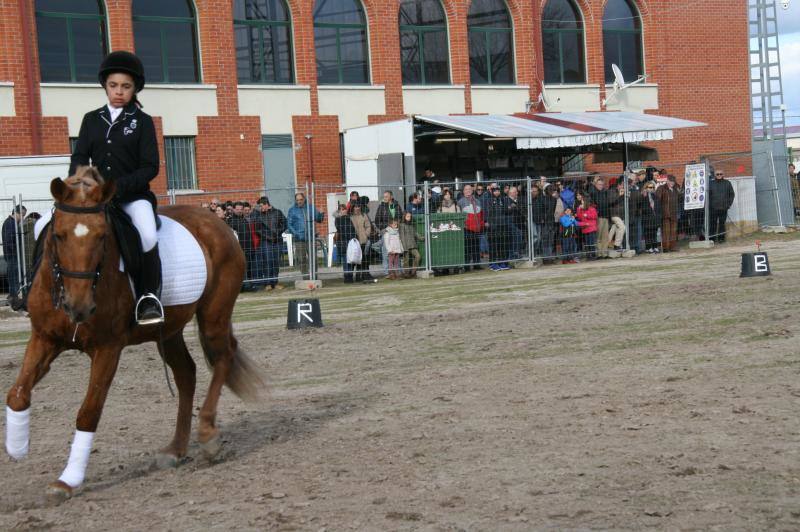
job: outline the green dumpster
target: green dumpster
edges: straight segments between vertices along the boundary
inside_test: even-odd
[[[433,213],[429,215],[430,221],[430,234],[431,268],[460,266],[464,263],[464,230],[466,214],[462,213]],[[425,215],[414,215],[414,221],[417,233],[424,237],[425,233]],[[421,256],[421,266],[426,267],[426,250],[423,240],[419,244],[419,249]]]

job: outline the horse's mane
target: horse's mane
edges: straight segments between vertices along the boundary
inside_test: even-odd
[[[96,167],[86,165],[88,166],[78,166],[74,174],[66,179],[65,183],[72,186],[78,185],[93,186],[102,186],[106,182]]]

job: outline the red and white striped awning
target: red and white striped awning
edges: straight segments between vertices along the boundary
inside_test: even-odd
[[[416,115],[415,120],[470,134],[499,138],[515,138],[517,149],[545,149],[586,146],[610,143],[637,143],[672,139],[674,129],[704,126],[708,124],[669,117],[631,112],[576,112],[572,113],[541,113],[513,115]]]

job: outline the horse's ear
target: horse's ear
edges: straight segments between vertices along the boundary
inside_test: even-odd
[[[104,182],[102,189],[102,197],[101,202],[104,203],[108,202],[114,195],[116,190],[116,185],[114,179],[109,179]]]
[[[50,189],[52,197],[57,201],[62,201],[64,195],[67,190],[67,187],[63,180],[57,177],[51,181],[50,185]]]

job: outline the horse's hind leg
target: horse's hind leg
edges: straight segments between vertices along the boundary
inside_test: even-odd
[[[166,447],[160,451],[159,464],[172,466],[177,465],[178,461],[186,455],[191,431],[192,408],[196,381],[196,367],[186,346],[182,331],[163,341],[158,347],[162,357],[172,370],[179,396],[178,410],[175,433],[172,442]]]
[[[217,320],[205,319],[203,315],[198,313],[198,322],[201,343],[206,357],[213,370],[212,376],[207,395],[200,410],[198,432],[198,439],[204,452],[208,458],[213,458],[219,451],[221,446],[216,421],[217,407],[222,388],[227,381],[233,363],[233,359],[236,348],[236,341],[231,332],[231,326],[229,320]]]

